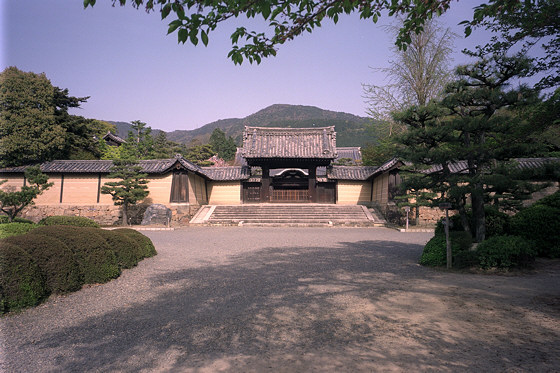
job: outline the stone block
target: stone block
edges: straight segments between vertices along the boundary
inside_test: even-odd
[[[171,221],[172,215],[172,211],[164,205],[160,204],[152,204],[146,209],[141,225],[145,225],[160,224],[167,225]]]

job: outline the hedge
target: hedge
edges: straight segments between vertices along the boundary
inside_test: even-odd
[[[539,256],[554,257],[560,257],[560,209],[544,205],[537,204],[522,210],[512,217],[509,226],[509,234],[520,236],[528,240],[532,240],[536,243]]]
[[[1,242],[0,247],[0,312],[5,312],[18,310],[22,308],[39,304],[41,300],[49,294],[45,284],[45,280],[39,268],[34,262],[30,254],[23,249],[15,245],[5,242]]]
[[[151,257],[156,255],[157,253],[154,246],[152,242],[148,237],[133,229],[127,228],[120,228],[112,231],[118,233],[123,234],[133,239],[141,245],[142,249],[142,258],[146,258]]]
[[[85,229],[81,227],[69,226],[41,226],[29,233],[30,235],[41,236],[47,236],[55,238],[61,241],[71,249],[82,273],[84,283],[103,283],[119,276],[120,271],[115,253],[104,238],[99,233],[97,229]]]
[[[116,256],[117,262],[120,268],[131,268],[137,265],[139,261],[145,257],[144,252],[144,245],[141,241],[131,237],[127,234],[123,233],[118,230],[108,230],[96,229],[97,232],[99,234],[106,240],[109,246],[114,252]],[[94,229],[96,228],[83,228],[86,229]]]
[[[560,209],[560,190],[552,194],[539,200],[534,204],[536,205],[542,205],[556,208]]]
[[[537,254],[536,248],[533,242],[518,236],[496,236],[482,242],[478,247],[477,251],[479,262],[481,267],[486,269],[491,268],[501,268],[526,267],[533,263]]]
[[[47,289],[49,293],[65,293],[75,291],[81,288],[83,281],[80,270],[72,252],[63,242],[55,238],[44,235],[23,235],[7,238],[2,242],[17,246],[30,254],[33,260],[38,266],[45,280]]]
[[[19,222],[13,222],[15,223],[0,224],[0,239],[9,237],[14,236],[22,235],[38,227],[36,226],[38,225]]]
[[[99,224],[92,220],[84,217],[76,216],[49,216],[39,221],[39,225],[46,226],[61,225],[83,227],[93,227],[100,228]]]

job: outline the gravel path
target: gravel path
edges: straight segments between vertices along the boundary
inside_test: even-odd
[[[0,319],[0,371],[13,372],[242,372],[473,371],[542,372],[560,371],[560,261],[541,261],[536,270],[514,276],[452,273],[427,269],[417,265],[422,246],[431,236],[425,233],[402,233],[382,228],[272,228],[201,227],[165,232],[148,232],[160,255],[146,260],[108,284],[90,286],[70,295],[54,297],[39,307]]]

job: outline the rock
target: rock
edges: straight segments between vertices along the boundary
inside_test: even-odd
[[[161,224],[166,225],[171,221],[172,213],[170,209],[165,206],[161,204],[151,204],[145,211],[141,225]]]

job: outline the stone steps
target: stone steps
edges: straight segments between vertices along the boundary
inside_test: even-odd
[[[324,226],[341,225],[364,226],[383,226],[384,222],[379,219],[364,206],[352,205],[300,204],[261,204],[257,205],[225,205],[203,206],[191,221],[191,224],[232,225],[255,226]]]

